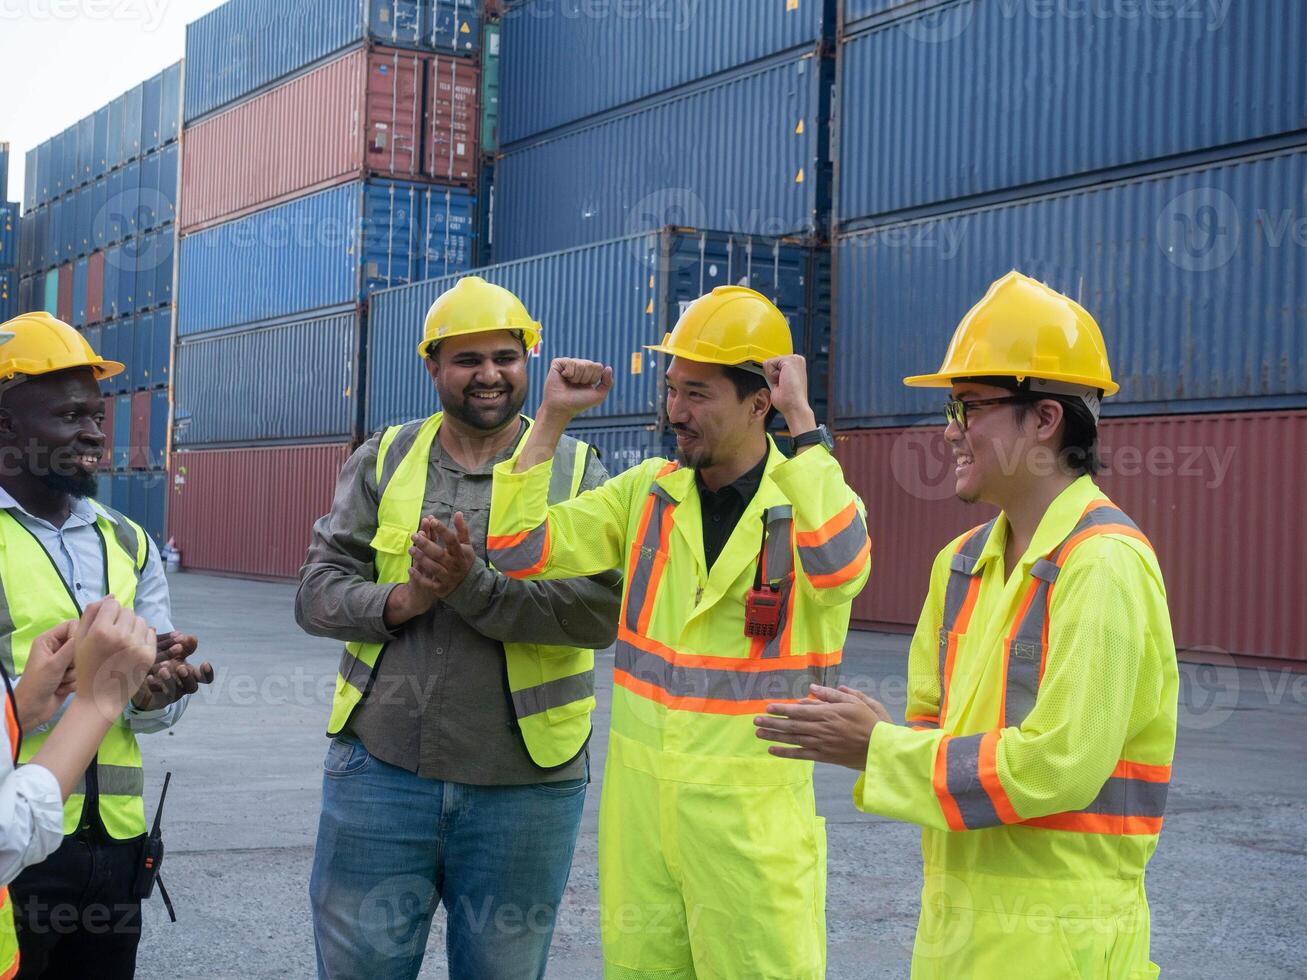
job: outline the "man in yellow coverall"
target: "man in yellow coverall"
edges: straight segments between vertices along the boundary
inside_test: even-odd
[[[867,579],[870,547],[862,504],[848,486],[808,403],[805,361],[794,353],[788,324],[770,300],[745,287],[727,285],[693,302],[657,350],[672,357],[667,372],[667,417],[675,433],[681,466],[654,458],[569,501],[547,506],[553,446],[574,415],[602,403],[612,383],[611,367],[563,358],[552,362],[535,426],[519,456],[496,466],[487,547],[496,568],[514,578],[563,578],[621,569],[626,573],[616,655],[611,731],[599,818],[600,890],[605,976],[619,980],[723,978],[802,980],[825,975],[825,834],[814,807],[811,764],[772,759],[754,736],[751,718],[771,702],[805,696],[812,682],[834,683],[854,597]],[[795,438],[797,455],[786,459],[766,433],[771,410],[782,412]]]
[[[924,889],[912,969],[913,978],[1068,977],[1138,978],[1158,974],[1150,959],[1144,870],[1160,834],[1176,736],[1178,675],[1165,590],[1155,554],[1143,532],[1094,485],[1099,399],[1116,392],[1100,330],[1088,311],[1048,287],[1014,271],[998,280],[958,326],[939,373],[905,379],[908,385],[952,388],[944,435],[956,459],[956,495],[1000,507],[999,516],[952,541],[939,553],[909,655],[907,724],[895,726],[879,703],[848,689],[814,688],[815,704],[774,705],[755,723],[776,756],[842,764],[861,772],[853,797],[860,809],[923,825]]]

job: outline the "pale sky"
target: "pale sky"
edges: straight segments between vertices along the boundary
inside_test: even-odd
[[[25,152],[184,56],[185,25],[220,5],[223,0],[0,0],[0,136],[0,142],[10,143],[10,177],[4,199],[21,201]]]

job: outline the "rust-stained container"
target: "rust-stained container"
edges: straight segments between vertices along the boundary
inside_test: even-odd
[[[89,256],[87,267],[87,296],[86,321],[88,325],[100,323],[103,319],[104,267],[104,252],[96,251]]]
[[[150,468],[150,432],[152,391],[136,391],[131,397],[130,447],[128,457],[128,464],[131,469],[141,470]]]
[[[433,92],[429,108],[423,93],[430,64],[463,60],[381,48],[360,48],[184,131],[180,223],[183,234],[323,188],[369,175],[413,179],[428,175],[450,180],[453,169],[424,167],[422,150],[425,118],[429,111],[434,118],[472,116],[473,140],[479,100],[474,67],[471,97],[460,87],[445,90],[448,98],[470,98],[470,104],[439,105],[442,95]],[[471,170],[475,172],[475,145]]]
[[[1307,544],[1307,512],[1296,504],[1307,481],[1307,457],[1296,449],[1307,445],[1307,410],[1140,417],[1104,420],[1100,442],[1107,469],[1097,479],[1106,493],[1136,521],[1155,546],[1165,578],[1178,647],[1301,661],[1307,660],[1307,567],[1301,559]],[[848,479],[867,505],[873,544],[873,567],[869,583],[853,605],[856,625],[913,627],[926,595],[932,559],[955,535],[994,516],[988,505],[965,505],[954,498],[953,460],[942,439],[942,426],[853,431],[837,437],[837,453]]]
[[[336,479],[351,449],[346,443],[317,445],[173,452],[171,459],[172,484],[168,506],[168,533],[181,551],[183,568],[255,577],[296,578],[308,547],[313,523],[330,509]]]
[[[476,179],[479,146],[480,104],[480,69],[466,59],[435,55],[430,62],[429,74],[425,171],[427,176],[437,180],[471,185]]]
[[[58,319],[71,324],[73,319],[73,301],[74,269],[72,263],[66,263],[58,268],[57,275],[57,295],[56,314]]]

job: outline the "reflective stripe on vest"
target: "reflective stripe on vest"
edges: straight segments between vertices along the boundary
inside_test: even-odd
[[[32,533],[6,511],[0,512],[0,659],[20,677],[33,641],[43,632],[68,619],[79,618],[81,609],[48,553]],[[109,729],[96,753],[95,772],[99,817],[109,835],[116,839],[131,839],[147,832],[142,797],[144,781],[140,751],[133,733],[120,717]],[[149,553],[145,533],[129,519],[93,501],[98,516],[95,525],[104,547],[108,591],[125,607],[134,608],[137,585]],[[83,821],[86,787],[83,782],[69,797],[64,806],[64,833],[73,833]],[[18,762],[28,762],[48,738],[49,731],[32,733],[23,739]]]
[[[509,691],[517,721],[532,760],[545,769],[567,764],[581,749],[590,735],[589,715],[594,706],[593,650],[526,643],[505,643]],[[376,469],[379,493],[378,530],[372,541],[377,582],[407,581],[409,539],[420,523],[431,446],[440,428],[441,413],[419,423],[392,427],[382,435]],[[327,734],[338,735],[372,683],[385,644],[348,643],[342,657]],[[565,436],[554,459],[547,501],[553,505],[576,495],[580,490],[590,450],[588,445]],[[508,558],[488,547],[487,552],[496,568],[502,571]]]
[[[7,885],[0,885],[0,980],[6,980],[16,975],[19,964],[19,949],[12,905]],[[4,719],[12,756],[11,761],[17,763],[22,736],[9,677],[7,673],[3,677],[5,689]]]
[[[776,636],[769,639],[754,638],[748,658],[707,656],[678,652],[648,637],[650,621],[667,559],[676,502],[655,482],[649,492],[628,562],[627,587],[615,656],[615,682],[636,694],[674,709],[703,713],[737,715],[763,712],[769,703],[805,698],[810,684],[831,685],[838,676],[840,652],[793,656],[790,652],[790,629],[793,617],[794,535],[792,506],[769,507],[762,516],[766,526],[765,543],[759,556],[762,580],[779,588],[782,613]],[[677,469],[671,462],[658,471],[655,481]]]
[[[998,730],[974,735],[944,737],[936,758],[934,787],[951,829],[966,830],[1009,824],[1091,833],[1152,834],[1160,832],[1172,768],[1121,760],[1094,800],[1084,809],[1022,821],[1010,804],[997,774],[996,751],[1004,728],[1019,727],[1033,709],[1047,661],[1049,622],[1053,589],[1062,567],[1077,545],[1092,536],[1109,533],[1133,537],[1149,545],[1148,540],[1131,519],[1107,500],[1092,501],[1067,537],[1031,567],[1031,580],[1003,646],[1004,685]],[[940,652],[941,706],[951,674],[958,638],[965,632],[982,577],[975,565],[996,523],[992,520],[965,537],[953,555],[945,603]],[[915,722],[915,727],[937,727]]]

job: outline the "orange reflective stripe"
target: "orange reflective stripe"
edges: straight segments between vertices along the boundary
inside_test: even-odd
[[[672,709],[706,714],[743,715],[765,713],[768,705],[780,703],[797,703],[802,698],[772,698],[743,701],[681,696],[673,695],[654,685],[633,677],[623,670],[615,669],[613,682],[635,694]]]
[[[847,506],[817,529],[809,531],[797,532],[795,538],[796,545],[801,548],[818,547],[824,544],[851,524],[857,516],[856,502],[850,502]]]
[[[1120,524],[1107,524],[1089,527],[1068,539],[1061,547],[1056,562],[1060,566],[1064,563],[1070,552],[1078,544],[1085,539],[1102,534],[1117,534],[1137,539],[1152,549],[1152,545],[1148,538],[1140,531],[1135,528]]]
[[[829,667],[838,665],[842,658],[842,649],[827,653],[814,652],[781,658],[765,658],[757,659],[683,653],[646,636],[639,635],[624,627],[619,626],[618,638],[645,652],[656,655],[675,667],[698,668],[734,671],[744,673],[763,673],[773,671],[793,670],[798,667]]]
[[[1121,835],[1151,835],[1160,833],[1163,822],[1163,817],[1133,816],[1080,812],[1061,813],[1023,821],[1022,825],[1042,829],[1087,833]]]
[[[635,628],[642,635],[647,632],[658,593],[659,586],[668,558],[668,551],[670,536],[672,530],[675,505],[664,507],[662,518],[662,524],[659,530],[659,545],[654,557],[646,594]]]
[[[948,789],[947,766],[947,749],[952,737],[946,735],[941,740],[936,752],[932,783],[935,794],[950,830],[957,831],[967,830],[957,803]]]
[[[959,635],[965,632],[974,609],[977,604],[982,580],[980,576],[973,576],[962,607],[953,630],[948,631],[947,649],[941,688],[940,718],[942,723],[947,714],[948,694],[951,689],[951,679],[955,662]]]
[[[857,577],[865,566],[869,557],[871,544],[869,537],[863,544],[855,558],[842,568],[832,573],[812,576],[807,577],[810,583],[817,588],[830,588],[837,587]]]
[[[997,771],[996,756],[997,748],[1002,734],[1001,730],[988,732],[981,741],[978,762],[978,771],[980,782],[990,799],[996,813],[1005,825],[1021,821],[1002,785]]]
[[[1112,777],[1117,778],[1135,779],[1150,782],[1170,782],[1172,770],[1171,765],[1153,765],[1125,760],[1120,760],[1112,773]]]

